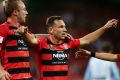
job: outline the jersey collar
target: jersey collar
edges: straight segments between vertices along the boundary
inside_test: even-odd
[[[53,43],[50,39],[50,36],[48,36],[47,39],[47,43],[50,44],[58,46],[66,42],[64,41],[66,40],[60,40],[58,44]]]
[[[19,28],[11,23],[12,22],[7,21],[5,23],[14,28]]]

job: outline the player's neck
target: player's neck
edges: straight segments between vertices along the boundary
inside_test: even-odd
[[[51,35],[50,38],[51,42],[55,44],[59,44],[60,40],[55,37],[56,36]]]
[[[16,19],[10,17],[10,18],[7,19],[7,21],[11,23],[12,24],[14,25],[12,26],[19,27],[19,25],[20,25]]]

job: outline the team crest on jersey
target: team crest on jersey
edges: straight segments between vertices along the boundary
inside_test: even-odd
[[[57,54],[53,54],[53,58],[57,58],[59,60],[65,60],[63,59],[67,58],[67,54],[66,54],[62,51],[57,51]]]
[[[52,64],[68,64],[68,58],[67,60],[68,56],[64,51],[56,51],[53,55],[52,53],[53,61],[52,59]]]
[[[24,46],[27,46],[25,42],[23,42],[25,41],[21,39],[21,41],[19,38],[18,43],[19,44],[20,44]]]
[[[0,43],[4,42],[3,41],[3,37],[1,35],[0,37]]]

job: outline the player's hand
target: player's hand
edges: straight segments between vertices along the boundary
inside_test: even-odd
[[[66,33],[66,38],[70,39],[71,40],[75,38],[71,37],[73,36],[68,33]]]
[[[91,55],[90,54],[91,52],[87,50],[81,49],[79,49],[75,54],[75,58],[83,57],[87,57]]]
[[[109,28],[114,27],[116,28],[118,23],[118,20],[114,19],[112,19],[108,21],[104,26],[105,28]]]
[[[22,34],[26,34],[28,31],[28,27],[24,26],[20,26],[17,30],[18,33]]]
[[[73,38],[69,33],[66,33],[65,39],[66,41],[67,42],[71,41]]]
[[[10,74],[6,71],[5,70],[1,70],[0,73],[0,80],[10,80],[11,78]]]

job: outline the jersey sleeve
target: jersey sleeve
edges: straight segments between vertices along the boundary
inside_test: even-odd
[[[70,41],[69,44],[70,48],[75,49],[73,48],[78,48],[80,45],[80,40],[78,39],[74,39]]]
[[[4,40],[5,41],[7,34],[7,28],[4,26],[0,26],[0,56],[1,58],[1,53]]]

